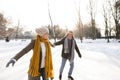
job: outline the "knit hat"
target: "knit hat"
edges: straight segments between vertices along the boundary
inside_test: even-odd
[[[36,28],[36,33],[41,36],[45,35],[46,33],[50,33],[49,32],[48,28],[44,27],[39,27],[41,28]]]

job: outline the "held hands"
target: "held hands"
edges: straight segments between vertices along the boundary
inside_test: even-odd
[[[15,59],[11,59],[7,64],[6,67],[8,67],[11,63],[13,67],[16,61]]]
[[[56,47],[55,46],[54,42],[53,44],[51,44],[52,47]]]

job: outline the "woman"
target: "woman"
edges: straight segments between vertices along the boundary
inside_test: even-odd
[[[74,48],[77,52],[79,57],[81,58],[81,55],[75,40],[73,36],[73,32],[71,31],[69,31],[66,37],[65,37],[61,40],[55,43],[54,42],[54,46],[59,45],[63,45],[62,48],[62,61],[60,69],[59,78],[59,80],[63,79],[62,78],[62,76],[63,70],[67,60],[69,60],[70,64],[70,66],[68,74],[68,78],[69,80],[73,80],[75,79],[71,76],[73,71],[74,65],[74,54],[75,56],[74,52]]]
[[[32,40],[30,44],[27,45],[29,46],[27,46],[22,50],[7,63],[6,67],[10,66],[8,65],[10,64],[14,65],[15,62],[20,58],[31,50],[33,49],[33,55],[30,61],[30,63],[28,73],[28,80],[40,80],[40,77],[41,75],[43,80],[49,80],[47,79],[51,78],[51,80],[54,78],[53,71],[52,57],[50,45],[49,38],[49,30],[47,28],[43,27],[40,28],[36,29],[36,33],[38,34],[35,40]]]

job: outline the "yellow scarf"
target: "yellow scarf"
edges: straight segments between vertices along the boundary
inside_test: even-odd
[[[45,43],[46,51],[45,65],[45,70],[46,78],[48,79],[49,78],[53,78],[54,76],[53,70],[52,57],[50,45],[49,41],[42,38],[38,35],[37,34],[37,39],[36,39],[33,51],[33,55],[31,60],[28,72],[32,77],[35,77],[40,75],[39,71],[40,65],[39,67],[40,57],[40,48],[41,50],[40,46],[40,42],[44,42]]]

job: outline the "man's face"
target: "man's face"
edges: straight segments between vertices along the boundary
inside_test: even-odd
[[[70,39],[74,38],[73,37],[73,32],[69,32],[67,37]]]

